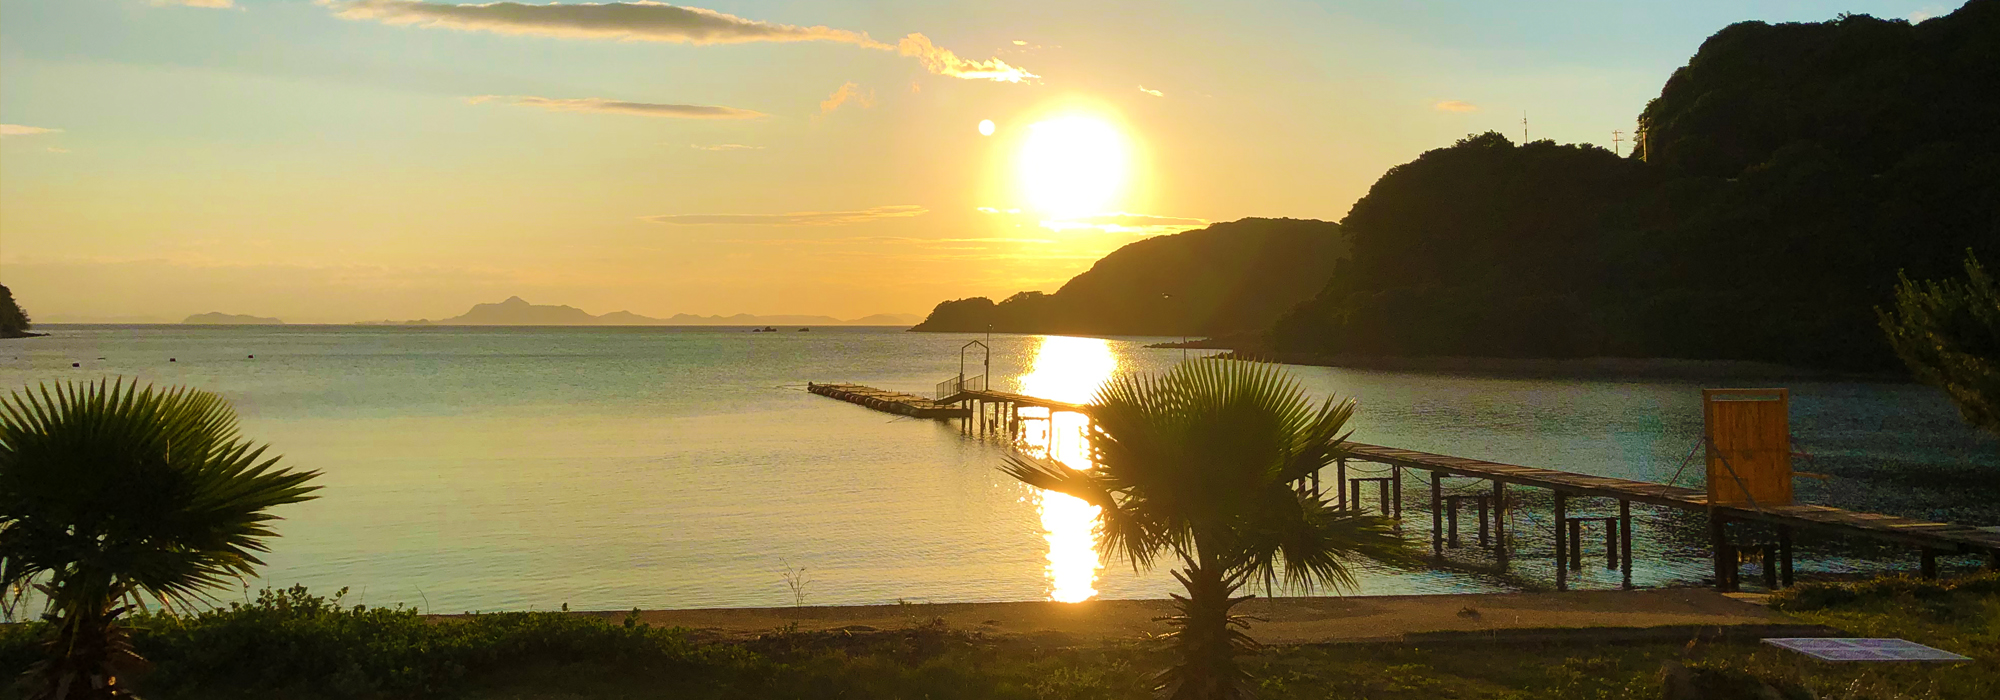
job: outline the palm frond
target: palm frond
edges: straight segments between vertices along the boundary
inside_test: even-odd
[[[255,572],[276,518],[269,509],[313,498],[315,472],[284,469],[263,448],[240,439],[235,413],[219,395],[185,388],[162,389],[107,379],[96,382],[42,385],[0,398],[0,587],[18,586],[46,576],[60,584],[56,589],[93,597],[115,585],[128,585],[155,597],[183,601],[202,597],[204,590]]]

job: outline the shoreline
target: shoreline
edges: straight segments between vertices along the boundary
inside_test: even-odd
[[[1816,636],[1833,633],[1739,597],[1691,587],[1641,590],[1379,596],[1258,598],[1241,605],[1236,612],[1264,619],[1250,627],[1250,636],[1264,644],[1332,644],[1464,639],[1515,639],[1582,636],[1593,639],[1639,639],[1730,634]],[[777,632],[865,633],[935,624],[998,635],[1046,637],[1081,643],[1136,641],[1167,631],[1156,618],[1174,613],[1171,599],[1139,600],[1096,600],[1083,602],[913,603],[877,605],[637,610],[638,621],[660,627],[683,627],[715,640],[742,640]],[[619,622],[635,613],[631,611],[579,611],[570,613]],[[463,615],[433,615],[440,620]]]
[[[1295,365],[1370,370],[1523,377],[1614,379],[1746,379],[1910,383],[1908,378],[1889,373],[1867,374],[1847,373],[1744,360],[1698,360],[1694,359],[1598,357],[1578,358],[1512,358],[1465,356],[1330,356],[1295,353],[1252,352],[1231,350],[1214,357]]]

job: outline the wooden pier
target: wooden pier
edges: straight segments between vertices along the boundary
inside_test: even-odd
[[[1718,588],[1735,591],[1739,584],[1740,552],[1761,551],[1767,588],[1792,585],[1792,536],[1797,529],[1887,541],[1917,547],[1920,575],[1935,578],[1938,554],[1972,554],[1985,556],[1990,567],[2000,555],[2000,532],[1816,505],[1755,506],[1745,505],[1711,505],[1705,491],[1661,484],[1505,464],[1350,442],[1348,457],[1336,462],[1337,480],[1344,481],[1348,462],[1369,462],[1391,466],[1394,471],[1415,470],[1430,472],[1434,527],[1445,514],[1441,484],[1445,477],[1473,478],[1492,482],[1491,527],[1500,532],[1509,506],[1506,485],[1548,489],[1554,493],[1555,545],[1558,560],[1570,560],[1557,568],[1557,588],[1567,588],[1567,570],[1580,568],[1578,532],[1582,524],[1608,521],[1606,556],[1624,573],[1624,586],[1631,587],[1631,502],[1707,513]],[[1771,526],[1777,540],[1748,546],[1731,541],[1729,524],[1755,522]],[[1568,509],[1577,499],[1605,499],[1617,502],[1619,516],[1568,517]],[[1348,506],[1343,488],[1335,490],[1337,502]],[[1434,550],[1442,552],[1441,534],[1434,536]],[[1456,520],[1456,507],[1448,516]]]
[[[932,419],[961,418],[971,415],[968,409],[914,395],[883,390],[855,384],[820,384],[808,383],[807,390],[812,393],[860,405],[877,410],[911,417]]]
[[[1712,505],[1705,491],[1677,486],[1514,465],[1351,442],[1345,457],[1335,462],[1331,489],[1322,484],[1323,473],[1311,476],[1306,485],[1341,508],[1365,509],[1362,485],[1376,483],[1381,498],[1366,499],[1385,515],[1401,518],[1405,500],[1404,471],[1428,472],[1433,552],[1441,561],[1447,548],[1457,548],[1459,514],[1469,501],[1476,509],[1478,538],[1504,569],[1509,555],[1506,517],[1513,505],[1507,486],[1551,490],[1556,588],[1567,591],[1570,571],[1582,568],[1583,527],[1596,528],[1603,537],[1606,568],[1621,571],[1624,588],[1632,588],[1632,502],[1708,514],[1709,537],[1715,568],[1714,585],[1722,591],[1738,591],[1743,552],[1760,553],[1765,587],[1773,590],[1793,584],[1793,537],[1796,530],[1881,540],[1917,548],[1920,574],[1928,579],[1937,576],[1937,555],[1983,555],[1989,568],[2000,565],[2000,531],[1813,505]],[[1019,435],[1024,407],[1090,415],[1090,406],[985,389],[982,376],[973,389],[962,377],[939,385],[938,398],[929,399],[853,385],[810,385],[816,393],[903,415],[960,419],[967,433]],[[1733,541],[1731,524],[1766,524],[1776,541],[1748,543]],[[1449,478],[1488,481],[1478,494],[1445,494],[1444,481]],[[1387,476],[1348,476],[1349,464],[1359,462],[1388,466]],[[1609,505],[1614,501],[1617,515],[1584,514],[1571,509],[1579,505]]]

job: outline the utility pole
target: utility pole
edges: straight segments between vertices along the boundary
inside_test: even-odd
[[[1620,148],[1621,136],[1622,132],[1619,130],[1614,130],[1613,132],[1614,155],[1621,155]]]

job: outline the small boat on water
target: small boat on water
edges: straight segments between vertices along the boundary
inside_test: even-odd
[[[803,327],[798,329],[798,332],[810,332],[811,328],[803,328]]]

